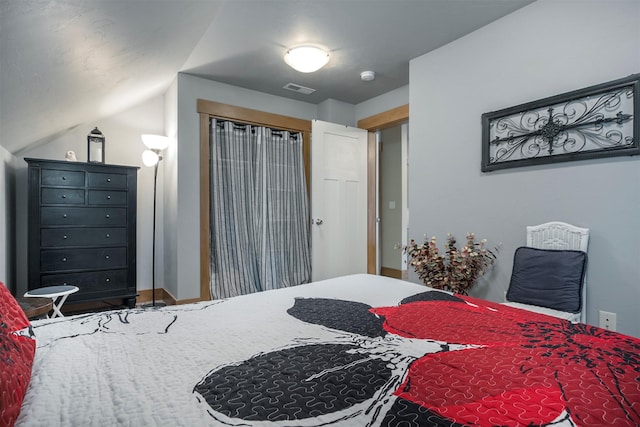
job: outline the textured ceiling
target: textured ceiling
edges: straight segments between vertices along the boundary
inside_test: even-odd
[[[408,84],[410,60],[467,34],[533,1],[530,0],[184,0],[0,0],[0,144],[13,153],[48,140],[72,127],[116,113],[164,92],[179,71],[217,81],[316,104],[329,98],[355,104]],[[309,42],[325,47],[332,54],[329,64],[317,73],[303,74],[290,69],[281,59],[288,47]],[[312,95],[303,95],[281,88],[289,82],[317,89]],[[358,75],[365,70],[376,71],[374,82],[362,82]]]

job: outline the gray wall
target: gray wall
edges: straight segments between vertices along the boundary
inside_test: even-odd
[[[402,250],[395,248],[402,243],[402,196],[401,127],[397,126],[381,131],[382,150],[379,156],[379,198],[380,234],[379,249],[381,257],[380,263],[382,267],[402,270]],[[396,205],[391,208],[390,203]]]
[[[502,242],[503,246],[495,270],[472,293],[477,296],[501,302],[509,281],[514,250],[525,243],[525,226],[553,220],[559,220],[590,228],[587,323],[597,324],[599,309],[617,313],[617,330],[640,337],[640,226],[638,215],[640,204],[640,157],[628,157],[570,162],[555,165],[525,167],[487,173],[481,173],[481,114],[627,76],[640,70],[640,3],[636,0],[587,0],[579,1],[540,0],[440,49],[415,59],[410,64],[410,103],[411,107],[409,192],[411,237],[420,238],[426,233],[438,236],[441,243],[449,231],[460,239],[470,230],[494,243]]]
[[[181,73],[177,76],[177,144],[175,153],[168,154],[165,173],[168,184],[165,190],[165,199],[170,206],[165,207],[165,282],[170,290],[175,290],[174,296],[180,300],[200,297],[200,265],[199,239],[200,237],[199,196],[199,118],[195,104],[199,98],[308,120],[325,117],[344,124],[353,123],[360,119],[406,104],[408,100],[408,88],[404,87],[355,106],[332,100],[328,100],[319,106],[224,84]],[[169,130],[173,125],[167,122],[166,126]]]
[[[26,244],[15,244],[26,241],[26,164],[23,157],[62,159],[69,148],[75,151],[80,161],[86,161],[86,133],[95,126],[99,127],[107,137],[106,157],[108,163],[141,166],[138,176],[138,289],[151,289],[151,266],[153,179],[152,169],[142,166],[141,155],[144,147],[140,139],[141,133],[159,133],[175,138],[174,143],[164,152],[158,178],[158,210],[156,287],[163,287],[179,300],[199,298],[199,121],[195,102],[199,98],[310,120],[322,116],[344,124],[355,123],[355,107],[335,100],[328,100],[320,106],[292,100],[180,74],[163,97],[156,97],[126,111],[94,123],[88,123],[53,136],[50,140],[22,152],[16,158],[0,146],[0,183],[6,190],[0,203],[0,248],[4,249],[4,258],[0,260],[0,280],[11,286],[17,285],[19,293],[26,291],[27,269]],[[385,95],[375,98],[366,113],[374,114],[395,107],[397,95],[392,95],[392,101],[385,104]],[[399,105],[408,102],[408,94],[406,98]]]
[[[177,91],[177,76],[165,94],[165,128],[169,137],[173,138],[173,142],[163,153],[163,167],[162,171],[164,184],[162,188],[164,204],[161,208],[163,213],[164,222],[163,227],[164,240],[158,240],[157,244],[163,247],[164,258],[160,269],[156,270],[158,275],[162,275],[165,289],[177,298],[178,293],[177,268],[177,237],[178,227],[176,226],[178,205],[177,136],[177,118],[178,114]]]
[[[13,292],[15,292],[16,282],[16,255],[15,244],[16,240],[15,227],[15,217],[16,213],[15,206],[16,199],[15,182],[15,172],[17,160],[13,155],[0,145],[0,252],[0,282],[2,282]]]
[[[23,159],[27,157],[64,160],[66,151],[71,150],[75,151],[78,161],[87,162],[87,135],[96,125],[106,137],[105,148],[105,163],[140,167],[138,175],[137,210],[137,289],[148,289],[152,287],[152,269],[153,169],[142,165],[141,155],[145,148],[141,139],[141,134],[163,134],[164,100],[163,96],[156,96],[143,102],[130,109],[109,117],[77,126],[53,137],[44,144],[40,144],[18,154],[16,170],[16,219],[17,241],[16,250],[18,295],[27,291],[27,165]],[[163,224],[163,195],[160,191],[158,195],[158,223]],[[162,274],[156,274],[156,286],[161,289],[164,285]],[[163,258],[163,245],[156,245],[157,260]],[[158,190],[163,188],[163,177],[159,172],[158,181]],[[157,226],[158,241],[162,241],[162,227]],[[160,166],[161,170],[165,167],[164,162]],[[156,272],[162,269],[160,264]]]
[[[200,224],[199,211],[200,207],[199,184],[199,117],[197,113],[197,102],[198,98],[310,120],[316,117],[317,110],[315,105],[288,99],[215,82],[185,74],[178,74],[177,85],[177,150],[172,173],[177,177],[176,194],[169,197],[176,202],[175,218],[167,218],[167,222],[175,226],[175,240],[165,239],[168,253],[174,254],[176,258],[166,262],[173,262],[175,271],[176,289],[175,297],[180,300],[200,297]]]
[[[354,105],[332,99],[328,99],[317,105],[317,115],[316,119],[339,124],[343,124],[347,126],[356,126],[355,113]]]
[[[361,119],[366,118],[397,107],[409,104],[409,85],[404,86],[376,97],[365,101],[355,106],[356,122]]]

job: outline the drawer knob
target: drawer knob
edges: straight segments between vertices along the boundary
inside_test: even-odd
[[[62,180],[66,180],[66,176],[62,176]]]
[[[67,214],[63,214],[63,218],[67,218]]]
[[[105,280],[105,282],[108,282],[106,283],[110,282],[110,278],[107,277]]]
[[[67,262],[67,258],[65,257],[63,257],[62,260],[62,262]]]
[[[110,238],[110,234],[108,232],[105,236],[106,238]]]
[[[110,218],[110,214],[106,214],[105,216],[106,218]]]
[[[67,196],[64,194],[62,195],[62,199],[66,199]]]
[[[107,200],[109,200],[111,199],[111,195],[107,195],[106,199],[107,197]]]
[[[107,182],[111,182],[111,178],[107,178]]]
[[[67,235],[63,235],[63,239],[67,240],[66,239],[69,237]]]
[[[110,257],[111,256],[107,255],[106,254],[105,259],[109,260],[107,259],[110,259]]]

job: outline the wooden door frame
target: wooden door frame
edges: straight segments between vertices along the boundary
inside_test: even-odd
[[[210,255],[210,228],[209,217],[210,202],[209,159],[210,155],[209,144],[209,128],[210,118],[214,117],[259,125],[275,127],[288,130],[303,132],[305,169],[308,189],[310,185],[310,145],[311,121],[200,99],[197,99],[197,110],[200,116],[200,300],[210,300],[210,273],[209,269]],[[367,166],[367,273],[376,274],[376,242],[375,235],[376,209],[375,178],[376,156],[375,132],[381,130],[405,123],[409,121],[409,104],[401,106],[357,121],[357,127],[368,131]]]
[[[210,137],[210,121],[212,117],[250,124],[297,132],[301,132],[303,136],[303,155],[308,195],[310,187],[310,145],[311,121],[230,105],[201,99],[197,99],[197,110],[200,116],[200,265],[200,301],[210,300],[210,255],[211,251],[210,244],[210,173],[209,169],[210,151],[209,145]]]
[[[362,119],[357,122],[357,127],[369,131],[368,140],[368,166],[367,187],[368,191],[367,200],[367,272],[370,274],[377,274],[376,267],[376,202],[377,198],[376,191],[376,162],[377,156],[376,147],[375,132],[399,125],[409,121],[409,103],[390,110]]]

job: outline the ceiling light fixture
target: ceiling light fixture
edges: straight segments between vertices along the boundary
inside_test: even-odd
[[[142,158],[144,165],[150,167],[156,165],[162,158],[160,155],[162,151],[168,147],[170,143],[171,139],[165,136],[145,134],[141,136],[144,145],[148,148],[142,153]]]
[[[329,59],[329,53],[317,47],[306,45],[308,46],[299,46],[291,49],[285,54],[284,59],[287,64],[299,72],[310,73],[318,70],[328,63]]]

